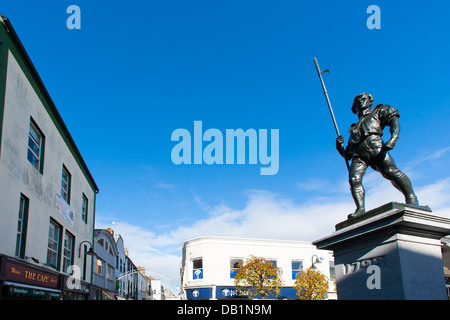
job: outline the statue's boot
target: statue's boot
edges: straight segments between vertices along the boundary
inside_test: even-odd
[[[361,215],[365,214],[365,191],[362,185],[358,184],[351,187],[352,196],[353,198],[357,208],[353,214],[348,215],[348,219],[354,218]]]
[[[348,215],[348,219],[355,218],[364,214],[365,214],[365,209],[361,208],[357,209],[356,209],[354,213]]]

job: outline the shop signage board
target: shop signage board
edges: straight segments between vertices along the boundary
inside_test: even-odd
[[[16,295],[29,297],[48,298],[54,298],[58,299],[61,298],[61,294],[57,292],[53,292],[45,290],[42,290],[30,288],[25,288],[11,285],[8,289],[8,295]]]
[[[6,261],[5,266],[5,278],[12,281],[46,287],[50,288],[59,289],[59,275],[51,274],[53,273],[43,271],[39,269],[15,263],[10,261]]]

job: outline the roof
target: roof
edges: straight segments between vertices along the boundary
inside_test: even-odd
[[[313,246],[311,242],[307,241],[290,240],[278,239],[272,239],[250,238],[229,237],[217,236],[201,236],[185,241],[184,246],[187,246],[191,244],[198,243],[225,243],[232,244],[230,243],[239,244],[252,244],[254,245],[258,243],[267,245],[267,244],[271,245],[284,246],[304,246],[308,247]]]

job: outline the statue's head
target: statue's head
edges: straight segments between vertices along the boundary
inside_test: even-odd
[[[360,109],[364,109],[369,108],[372,106],[373,102],[373,96],[370,94],[366,93],[363,93],[359,94],[354,98],[352,107],[352,111],[354,114],[358,114],[358,110]]]

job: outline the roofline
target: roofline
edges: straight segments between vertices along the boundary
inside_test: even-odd
[[[72,147],[82,166],[92,183],[95,189],[95,193],[99,193],[99,189],[83,158],[78,148],[54,103],[39,74],[36,69],[29,56],[27,52],[8,18],[0,14],[0,19],[5,25],[10,36],[17,48],[29,69],[37,84],[40,88],[50,107],[68,140]]]
[[[291,244],[311,246],[314,247],[310,241],[292,240],[281,239],[257,238],[234,237],[214,236],[200,236],[185,241],[184,246],[194,243],[199,242],[211,242],[218,241],[239,243],[240,242],[251,242],[256,243],[271,242],[275,244]]]
[[[106,229],[95,229],[94,232],[94,240],[101,235],[103,235],[108,238],[112,243],[111,245],[113,246],[116,253],[118,254],[118,252],[117,243],[116,243],[113,235]]]

